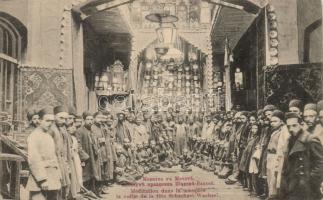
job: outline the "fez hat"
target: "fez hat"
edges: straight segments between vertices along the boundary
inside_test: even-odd
[[[55,115],[62,112],[67,112],[67,109],[63,106],[58,106],[54,107],[54,111],[53,109]]]
[[[94,119],[97,115],[102,115],[104,114],[100,111],[98,111],[94,113],[93,115]]]
[[[249,117],[253,116],[253,117],[257,118],[257,112],[255,111],[251,111],[249,115]]]
[[[82,116],[78,114],[75,116],[75,119],[82,119]]]
[[[34,115],[38,115],[37,111],[34,109],[30,109],[32,110],[28,110],[27,114],[27,118],[29,122],[30,121]]]
[[[217,114],[213,114],[213,119],[221,120],[220,119],[220,118],[219,114],[215,113]]]
[[[106,116],[107,116],[111,113],[109,111],[105,110],[101,112],[103,113],[102,114]]]
[[[317,111],[319,112],[323,110],[323,100],[319,100],[321,101],[317,102]]]
[[[301,119],[300,115],[296,113],[292,112],[288,112],[285,114],[285,118],[287,119],[294,118]]]
[[[259,109],[257,112],[257,116],[259,117],[259,116],[263,115],[264,112],[263,109]]]
[[[89,116],[93,116],[93,114],[88,111],[85,111],[85,113],[84,111],[82,115],[83,119],[85,119]]]
[[[53,116],[54,113],[53,108],[49,107],[46,107],[42,109],[38,112],[39,117],[41,118],[45,117],[43,116],[47,114],[52,114]]]
[[[277,108],[273,105],[271,104],[267,104],[269,105],[266,105],[263,109],[264,112],[268,111],[272,111],[276,109]]]
[[[72,115],[76,117],[77,113],[76,115],[76,111],[74,107],[70,106],[68,109],[69,116],[70,115]]]
[[[272,117],[276,117],[282,120],[286,119],[285,118],[284,113],[282,111],[278,110],[274,110],[272,116]]]
[[[245,111],[241,111],[241,115],[239,116],[243,115],[247,117],[249,117],[250,113],[251,112]]]
[[[304,106],[304,111],[308,110],[312,110],[316,111],[317,109],[317,108],[316,104],[312,103],[309,103]]]
[[[302,101],[297,99],[292,99],[289,103],[289,108],[294,107],[296,107],[300,109],[301,110],[303,105]]]

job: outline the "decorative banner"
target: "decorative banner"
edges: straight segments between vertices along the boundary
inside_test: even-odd
[[[18,94],[19,108],[19,119],[26,119],[26,113],[28,109],[34,109],[38,110],[43,108],[47,106],[52,106],[62,105],[69,106],[73,104],[73,88],[72,69],[55,69],[32,67],[19,67],[20,78]]]

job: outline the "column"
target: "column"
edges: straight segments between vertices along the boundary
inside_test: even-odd
[[[131,49],[130,61],[129,70],[128,75],[129,73],[128,85],[128,89],[138,91],[137,79],[138,63],[137,46],[136,36],[132,36],[131,41],[132,46]]]

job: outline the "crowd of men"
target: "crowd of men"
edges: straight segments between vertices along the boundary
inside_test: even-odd
[[[179,165],[182,172],[191,171],[193,165],[209,171],[215,174],[227,184],[239,184],[253,196],[270,199],[312,200],[321,199],[323,192],[323,100],[316,104],[310,103],[303,105],[302,101],[294,99],[289,104],[289,111],[283,112],[273,105],[267,105],[262,109],[254,112],[234,110],[227,112],[205,112],[193,113],[191,109],[184,113],[179,106],[161,112],[156,105],[152,111],[146,110],[135,111],[128,109],[113,114],[107,111],[99,111],[94,113],[86,112],[78,116],[73,109],[61,106],[28,112],[29,127],[25,130],[29,134],[27,142],[29,168],[31,173],[26,187],[30,192],[30,199],[78,199],[81,189],[93,191],[98,197],[109,191],[109,186],[114,183],[123,184],[133,184],[146,173]]]

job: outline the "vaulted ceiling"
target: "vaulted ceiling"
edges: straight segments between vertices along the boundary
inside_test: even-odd
[[[240,10],[227,7],[222,7],[219,14],[214,27],[212,34],[212,40],[213,52],[218,53],[224,53],[224,45],[225,37],[228,37],[230,43],[230,47],[234,48],[236,44],[255,18],[256,14],[251,13],[257,13],[258,8],[256,4],[264,3],[267,0],[249,0],[245,1],[241,0],[225,0],[225,2],[231,3],[242,6],[246,9],[244,10]],[[89,14],[85,20],[94,30],[98,34],[104,36],[104,38],[110,41],[110,47],[114,48],[118,51],[122,51],[123,52],[131,48],[129,40],[130,36],[130,28],[128,24],[120,13],[120,9],[118,7],[114,7],[109,9],[97,12],[89,10],[90,16]],[[100,0],[103,2],[109,2],[104,0]],[[88,4],[87,8],[91,8]],[[249,12],[245,11],[248,10]]]
[[[129,33],[129,28],[122,17],[120,13],[118,8],[113,8],[111,9],[98,12],[92,15],[86,19],[92,26],[94,29],[98,34],[117,33]]]
[[[213,51],[216,53],[223,53],[224,49],[225,37],[229,37],[228,38],[230,44],[230,48],[234,48],[237,43],[241,37],[245,32],[253,21],[255,19],[256,15],[248,13],[248,12],[241,10],[234,9],[226,7],[223,7],[220,12],[217,20],[215,24],[214,29],[212,33],[212,41]],[[235,0],[230,0],[233,1],[237,1]]]

